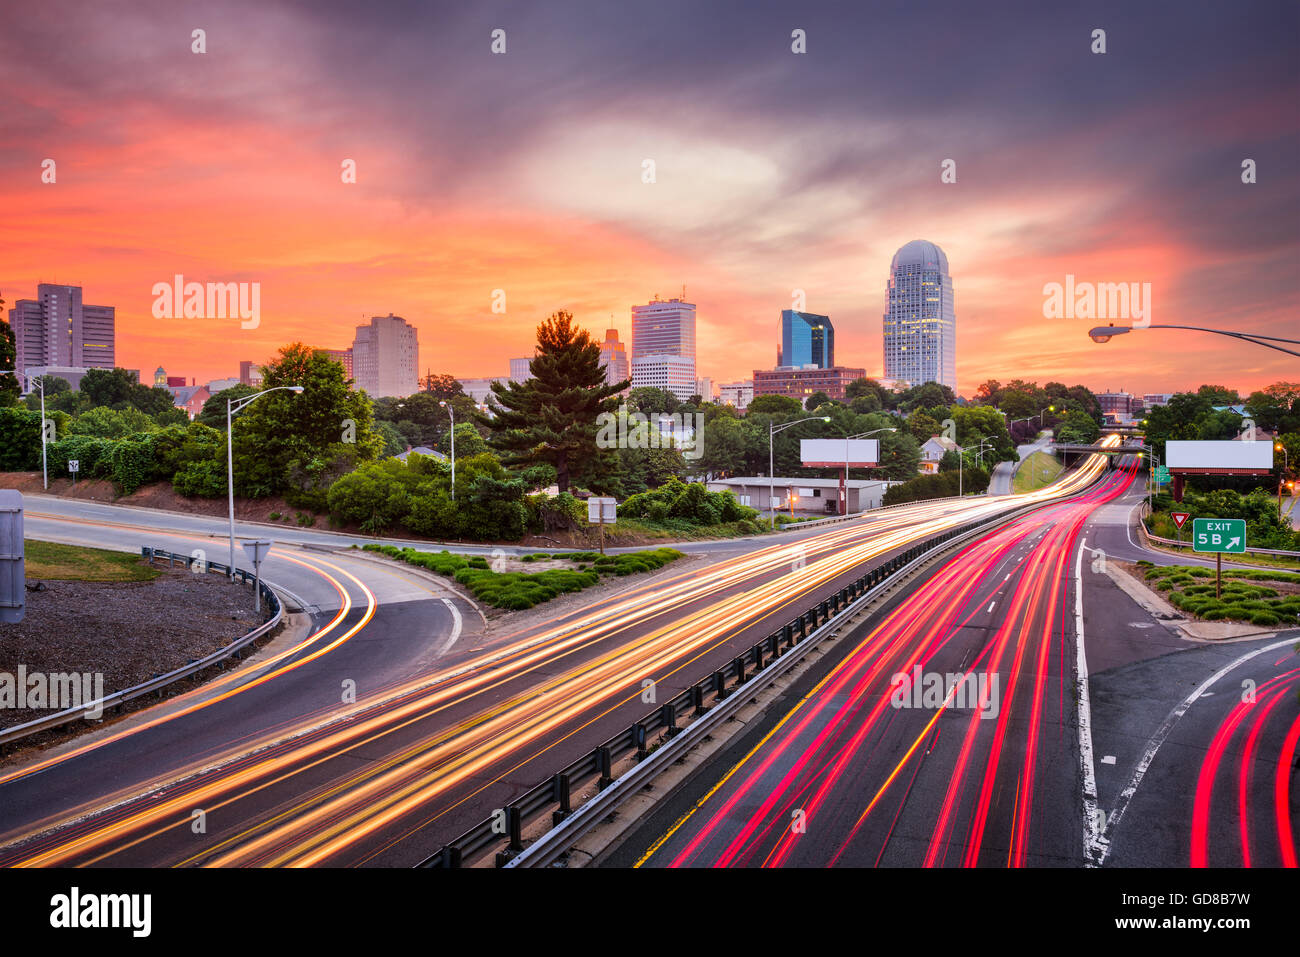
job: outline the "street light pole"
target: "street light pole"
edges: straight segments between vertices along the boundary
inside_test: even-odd
[[[1140,327],[1154,329],[1175,329],[1204,332],[1221,335],[1238,339],[1296,356],[1300,356],[1300,352],[1270,344],[1274,342],[1282,342],[1300,346],[1300,340],[1281,338],[1252,333],[1240,333],[1202,327],[1160,324]],[[1115,336],[1129,333],[1132,329],[1128,327],[1110,325],[1092,328],[1088,333],[1094,342],[1105,343]]]
[[[235,570],[234,500],[233,491],[233,453],[232,426],[233,416],[257,398],[267,393],[284,389],[298,393],[303,391],[303,386],[282,386],[264,390],[236,401],[232,396],[227,398],[227,428],[228,504],[229,557],[228,574],[233,579]]]
[[[848,458],[848,442],[855,440],[862,439],[881,432],[897,432],[897,427],[886,427],[846,437],[845,460],[843,483],[841,487],[841,494],[843,510],[840,514],[848,514],[847,499],[847,484],[849,471]]]
[[[1279,518],[1282,518],[1282,489],[1285,483],[1286,478],[1286,474],[1289,470],[1289,456],[1284,445],[1278,442],[1275,446],[1275,451],[1279,451],[1283,453],[1284,457],[1284,466],[1281,474],[1279,478],[1278,495],[1278,508]]]
[[[455,499],[455,432],[454,407],[449,405],[445,400],[439,400],[440,407],[446,408],[449,413],[450,419],[450,439],[451,461],[451,498],[454,503]]]
[[[785,423],[778,427],[773,422],[769,420],[769,507],[772,513],[771,518],[771,530],[775,531],[775,506],[773,502],[775,497],[774,492],[774,435],[785,429],[808,421],[819,420],[825,422],[831,421],[829,416],[813,416]]]

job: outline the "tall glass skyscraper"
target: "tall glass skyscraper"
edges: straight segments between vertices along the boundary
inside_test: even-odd
[[[777,366],[802,368],[808,366],[820,368],[830,368],[834,366],[834,329],[827,316],[792,310],[783,310],[781,322],[781,348]]]
[[[923,240],[914,240],[901,247],[893,257],[888,285],[887,310],[883,318],[884,373],[886,378],[908,380],[913,386],[933,381],[957,390],[955,367],[955,318],[952,286],[947,257],[937,245]]]

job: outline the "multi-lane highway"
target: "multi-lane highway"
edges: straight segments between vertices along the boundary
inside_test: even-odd
[[[1030,498],[971,497],[883,510],[856,521],[788,532],[765,540],[701,546],[710,561],[621,589],[543,625],[485,633],[470,606],[414,572],[341,554],[278,547],[263,574],[292,591],[312,612],[311,631],[250,666],[52,754],[0,772],[0,864],[410,864],[639,716],[647,678],[668,698],[810,604],[909,544],[959,523],[1075,493],[1096,478],[1097,466]],[[221,556],[220,524],[209,519],[82,506],[67,515],[53,499],[31,499],[29,536],[131,549],[150,543],[187,553],[197,546]],[[315,531],[297,533],[318,545],[340,540]],[[339,689],[355,681],[357,701],[343,701]]]
[[[1220,643],[1192,642],[1145,614],[1104,571],[1105,554],[1138,549],[1127,524],[1140,497],[1130,464],[1083,495],[1036,511],[982,537],[948,561],[883,617],[845,638],[834,661],[790,690],[786,700],[639,827],[610,858],[612,863],[643,866],[1110,866],[1294,865],[1297,798],[1291,784],[1300,726],[1295,701],[1300,672],[1291,637],[1268,634]]]

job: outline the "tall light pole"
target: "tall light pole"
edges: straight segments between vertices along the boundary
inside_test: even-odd
[[[41,397],[41,431],[42,453],[43,488],[48,491],[47,444],[47,436],[44,387],[43,376],[33,377],[25,373],[21,373],[16,370],[8,370],[18,379],[27,380],[29,391],[33,388],[39,388]]]
[[[813,416],[789,422],[776,427],[774,422],[769,421],[769,506],[772,512],[771,521],[771,529],[775,530],[774,481],[774,435],[785,429],[809,421],[818,420],[829,423],[831,417]]]
[[[264,390],[237,400],[233,397],[227,398],[227,435],[229,530],[229,560],[228,573],[232,579],[235,571],[235,545],[234,522],[232,421],[234,415],[260,396],[277,390],[288,390],[300,394],[303,390],[303,386],[282,386]]]
[[[454,503],[455,499],[455,430],[454,407],[449,405],[446,400],[440,400],[439,406],[447,409],[450,416],[450,424],[451,476],[451,498]]]
[[[1300,346],[1300,340],[1281,338],[1252,333],[1239,333],[1216,329],[1178,325],[1161,325],[1144,326],[1139,328],[1160,329],[1175,329],[1206,332],[1231,337],[1300,357],[1300,352],[1270,344],[1274,342],[1282,342]],[[1090,339],[1098,343],[1105,343],[1115,336],[1129,333],[1134,329],[1127,327],[1109,325],[1092,328],[1089,332]]]
[[[1289,457],[1285,446],[1279,442],[1275,444],[1275,451],[1279,451],[1283,453],[1284,457],[1284,466],[1279,479],[1278,496],[1278,503],[1279,519],[1282,515],[1282,489],[1286,479],[1286,474],[1289,470]]]
[[[845,463],[844,476],[842,487],[843,514],[848,514],[847,499],[847,484],[849,471],[848,458],[848,443],[853,440],[862,439],[872,435],[884,432],[898,432],[897,427],[885,427],[846,437]]]

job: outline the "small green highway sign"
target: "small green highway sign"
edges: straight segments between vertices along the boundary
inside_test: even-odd
[[[1246,522],[1242,519],[1219,519],[1197,518],[1193,520],[1193,547],[1195,552],[1241,553],[1246,551]]]
[[[1170,474],[1166,466],[1161,465],[1156,467],[1154,471],[1154,480],[1156,484],[1167,484],[1170,480]]]

